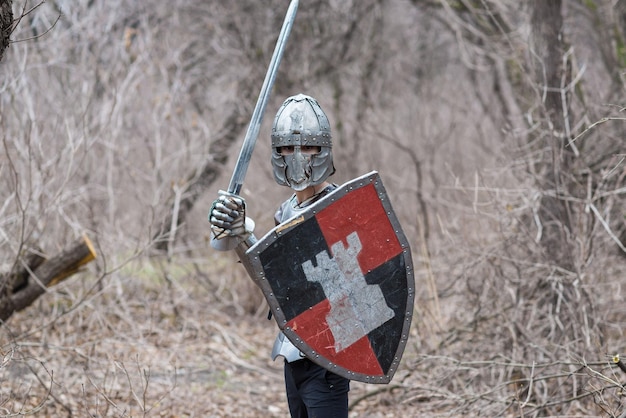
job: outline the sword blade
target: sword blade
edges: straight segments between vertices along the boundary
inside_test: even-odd
[[[292,0],[287,11],[269,66],[258,98],[247,130],[241,150],[228,187],[228,192],[234,194],[239,194],[247,171],[257,138],[270,93],[273,86],[280,62],[284,51],[285,45],[290,33],[296,14],[299,0]]]

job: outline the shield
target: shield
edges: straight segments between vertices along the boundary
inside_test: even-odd
[[[373,172],[342,185],[310,207],[300,215],[277,226],[247,250],[243,261],[248,271],[263,291],[279,327],[296,347],[312,361],[333,372],[349,379],[370,383],[388,383],[396,371],[407,342],[413,310],[414,282],[410,248],[394,213],[378,173]]]

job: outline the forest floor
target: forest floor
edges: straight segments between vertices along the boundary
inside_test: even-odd
[[[0,418],[26,415],[41,417],[161,417],[176,418],[209,417],[288,417],[281,360],[272,362],[270,352],[277,330],[274,320],[267,320],[268,307],[261,293],[233,258],[222,257],[218,259],[169,263],[156,259],[129,262],[96,280],[90,272],[79,274],[54,287],[27,309],[14,314],[0,329]],[[602,368],[601,380],[593,376],[585,380],[577,398],[556,398],[560,382],[549,386],[554,413],[548,414],[528,393],[524,377],[508,373],[521,368],[504,357],[483,359],[475,341],[460,338],[443,323],[438,330],[431,324],[438,322],[424,314],[426,301],[419,294],[409,341],[398,370],[390,384],[380,385],[351,382],[350,417],[377,418],[412,417],[457,417],[620,416],[622,396],[618,385],[607,384],[609,378],[621,378],[610,366]],[[538,385],[559,375],[570,380],[575,376],[582,380],[584,366],[557,361],[542,371],[537,363],[528,367]],[[456,305],[447,300],[445,309],[454,310]]]
[[[260,293],[245,276],[222,276],[218,281],[200,273],[176,277],[169,272],[162,274],[151,267],[144,266],[128,275],[123,271],[93,286],[73,278],[42,297],[31,307],[14,315],[0,331],[0,417],[26,414],[42,417],[284,417],[289,415],[284,390],[281,361],[272,362],[269,356],[277,328],[274,321],[267,320],[267,306]],[[421,400],[408,398],[404,388],[419,385],[407,366],[416,356],[414,345],[409,344],[401,366],[390,385],[376,385],[352,382],[350,396],[350,417],[407,417],[432,415],[417,406]]]

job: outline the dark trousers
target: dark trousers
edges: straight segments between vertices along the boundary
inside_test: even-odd
[[[304,359],[290,363],[285,362],[285,378],[286,390],[290,413],[292,418],[348,418],[348,402],[349,380],[330,372],[307,359]]]

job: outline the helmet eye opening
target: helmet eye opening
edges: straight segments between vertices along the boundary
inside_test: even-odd
[[[298,148],[301,154],[310,155],[318,154],[322,151],[320,146],[303,145],[301,146],[282,146],[275,148],[279,155],[293,155]]]

